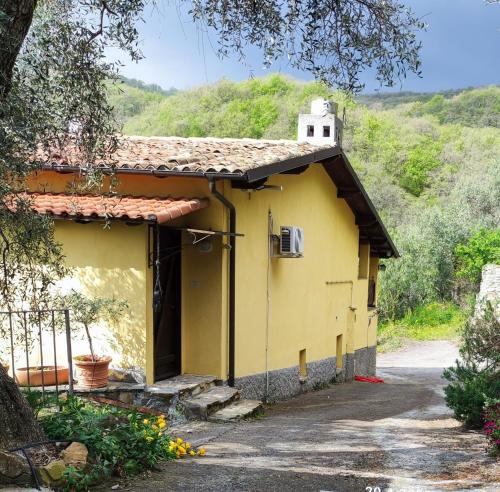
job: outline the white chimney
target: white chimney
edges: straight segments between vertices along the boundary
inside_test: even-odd
[[[342,140],[342,131],[343,127],[342,122],[336,115],[337,111],[337,104],[322,98],[316,98],[311,103],[311,114],[299,114],[298,123],[298,142],[310,142],[315,144],[334,145],[341,146]]]

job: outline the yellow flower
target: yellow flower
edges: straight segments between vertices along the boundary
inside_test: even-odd
[[[164,420],[162,420],[158,422],[158,425],[160,429],[162,429],[166,427],[166,424]]]
[[[191,448],[191,444],[187,442],[185,444],[185,449],[188,450]]]
[[[179,437],[179,438],[176,439],[176,442],[179,446],[180,445],[183,443],[183,439]]]
[[[198,454],[200,456],[205,456],[206,452],[204,448],[202,446],[200,449],[199,447]]]
[[[196,455],[195,451],[191,450],[189,453],[190,456],[195,456]]]
[[[180,453],[178,450],[176,453],[176,457],[179,458],[180,458]]]
[[[174,441],[170,440],[169,445],[175,447],[176,445],[176,443]]]
[[[179,451],[181,455],[185,455],[186,453],[186,449],[184,447],[180,446],[179,449]]]
[[[149,421],[148,419],[144,419],[143,422],[144,425],[146,425],[150,422]]]
[[[162,437],[162,433],[160,432],[158,432],[158,436],[161,437]]]

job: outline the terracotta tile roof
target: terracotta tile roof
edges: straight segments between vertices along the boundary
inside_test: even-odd
[[[102,162],[95,164],[99,167],[106,168],[114,165],[119,170],[142,170],[189,173],[208,173],[243,174],[249,170],[311,154],[332,147],[328,145],[318,145],[296,141],[210,138],[152,137],[121,137],[120,146],[111,157],[109,162]],[[50,155],[43,154],[36,158],[44,163],[44,168],[74,168],[83,167],[87,164],[81,161],[77,153],[68,149],[64,154],[55,152]]]
[[[41,214],[48,214],[59,218],[78,219],[103,219],[140,220],[156,222],[161,224],[192,212],[205,208],[209,205],[209,200],[205,198],[171,198],[122,196],[116,197],[46,193],[24,193],[16,196],[20,199],[28,201],[31,208]],[[10,201],[6,201],[7,207],[12,210],[16,209],[15,198],[11,197]]]

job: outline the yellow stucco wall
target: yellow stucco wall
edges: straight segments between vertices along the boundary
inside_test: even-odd
[[[128,339],[116,338],[123,345],[110,347],[100,338],[97,343],[110,350],[117,365],[138,365],[145,368],[149,383],[154,381],[153,342],[153,321],[152,298],[153,274],[152,269],[148,267],[147,241],[147,226],[127,226],[123,223],[111,222],[109,229],[103,230],[101,223],[83,225],[70,222],[56,221],[56,237],[62,244],[70,266],[82,266],[74,270],[72,282],[76,288],[81,284],[88,294],[122,297],[130,302],[129,314],[131,321],[111,328],[121,333],[126,330],[129,335]],[[207,254],[192,244],[192,237],[184,233],[182,257],[182,372],[187,373],[212,374],[224,380],[227,376],[227,239],[214,238],[212,251]],[[166,179],[144,176],[120,175],[116,191],[121,194],[132,194],[140,196],[210,197],[207,180],[170,177]],[[226,230],[226,210],[215,200],[211,199],[210,207],[168,223],[167,226],[188,227],[203,229]],[[64,192],[75,179],[75,175],[50,172],[42,172],[30,179],[29,186],[32,191]],[[131,262],[133,262],[134,292],[129,289],[131,282]],[[91,278],[95,280],[101,278],[99,285],[86,285]],[[119,295],[122,289],[120,277],[124,279],[125,295]],[[109,279],[109,291],[105,287]],[[101,332],[108,331],[103,325]]]
[[[63,245],[67,265],[72,268],[71,276],[64,283],[64,287],[76,289],[90,296],[113,297],[126,301],[129,307],[119,321],[113,325],[101,325],[93,328],[96,350],[112,354],[114,365],[127,367],[134,366],[144,367],[146,359],[146,332],[147,306],[146,302],[147,280],[147,238],[145,225],[131,227],[121,223],[113,224],[111,228],[104,228],[102,223],[79,224],[73,222],[57,221],[55,229],[56,233],[55,238]],[[78,341],[80,337],[74,336],[74,352],[88,351],[87,345]]]
[[[359,236],[353,213],[343,199],[337,199],[334,184],[320,165],[314,165],[301,175],[279,175],[271,177],[269,184],[283,186],[283,191],[262,191],[250,194],[239,190],[231,190],[230,198],[237,206],[237,231],[246,235],[237,239],[236,358],[236,377],[299,365],[299,351],[306,349],[307,363],[335,356],[337,335],[343,334],[343,352],[351,352],[372,342],[372,337],[368,335],[367,304],[367,279],[358,280],[358,246]],[[268,264],[267,248],[268,213],[271,209],[274,226],[273,233],[279,234],[279,225],[295,225],[304,228],[305,252],[303,259],[272,258]]]
[[[269,178],[269,184],[283,186],[283,192],[261,191],[253,193],[232,189],[228,182],[218,184],[219,189],[237,206],[237,232],[245,234],[237,238],[236,297],[236,377],[299,365],[299,351],[306,349],[307,363],[336,355],[337,336],[342,333],[343,353],[376,344],[376,318],[367,309],[368,278],[359,278],[358,249],[358,229],[352,212],[344,200],[337,198],[334,184],[320,165],[314,165],[301,175],[279,175]],[[131,306],[127,320],[112,329],[117,346],[115,358],[125,365],[145,365],[149,382],[153,381],[152,271],[147,262],[147,226],[130,227],[120,223],[113,223],[108,231],[98,224],[82,225],[57,221],[57,237],[63,244],[68,263],[75,268],[76,276],[89,293],[126,298]],[[184,233],[182,257],[182,372],[187,373],[212,374],[226,380],[228,355],[228,237],[213,239],[211,251],[205,252],[193,245],[189,235]],[[210,207],[172,222],[168,225],[220,230],[228,230],[228,212],[210,194],[206,179],[164,178],[121,175],[117,191],[123,195],[210,197]],[[300,259],[268,259],[268,210],[272,212],[275,234],[279,233],[279,225],[296,225],[304,228],[306,254]],[[63,191],[74,177],[45,171],[30,181],[31,190]],[[376,259],[370,259],[369,275],[376,274]]]

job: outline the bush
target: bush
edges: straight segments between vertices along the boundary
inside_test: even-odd
[[[488,401],[484,413],[484,419],[485,423],[483,428],[484,432],[488,438],[490,446],[490,453],[494,456],[500,455],[500,400],[494,400]]]
[[[431,303],[426,305],[420,306],[409,312],[402,319],[395,321],[387,321],[379,324],[378,331],[378,351],[383,352],[390,351],[398,348],[404,344],[405,339],[416,340],[444,340],[457,339],[464,322],[464,312],[455,304],[450,302],[446,303]]]
[[[463,364],[457,361],[454,367],[446,369],[443,375],[450,383],[445,389],[445,400],[447,405],[453,410],[455,418],[471,428],[481,428],[484,422],[483,411],[487,397],[493,398],[498,395],[500,391],[500,386],[499,375],[492,371],[482,371],[475,365]]]
[[[483,408],[488,399],[498,398],[500,394],[500,324],[494,314],[492,307],[488,303],[483,319],[470,319],[464,328],[463,341],[460,352],[463,361],[457,361],[454,366],[445,370],[443,376],[449,383],[445,389],[445,399],[448,406],[453,410],[455,417],[469,427],[478,428],[482,426],[484,422]]]
[[[458,278],[464,279],[473,284],[479,284],[483,267],[489,263],[500,263],[500,229],[492,230],[481,229],[475,234],[470,237],[466,244],[459,244],[455,249],[455,255],[457,263],[457,269],[456,274]]]
[[[46,414],[39,419],[49,439],[56,440],[78,441],[86,445],[89,452],[89,464],[83,471],[68,467],[65,476],[67,490],[87,490],[89,485],[112,475],[123,476],[134,474],[146,468],[151,468],[161,460],[170,460],[189,454],[196,454],[189,444],[171,440],[164,430],[166,423],[163,417],[147,417],[135,411],[126,411],[109,406],[96,406],[75,397],[69,397],[63,404],[62,412]],[[198,453],[204,455],[204,450],[200,449]]]

